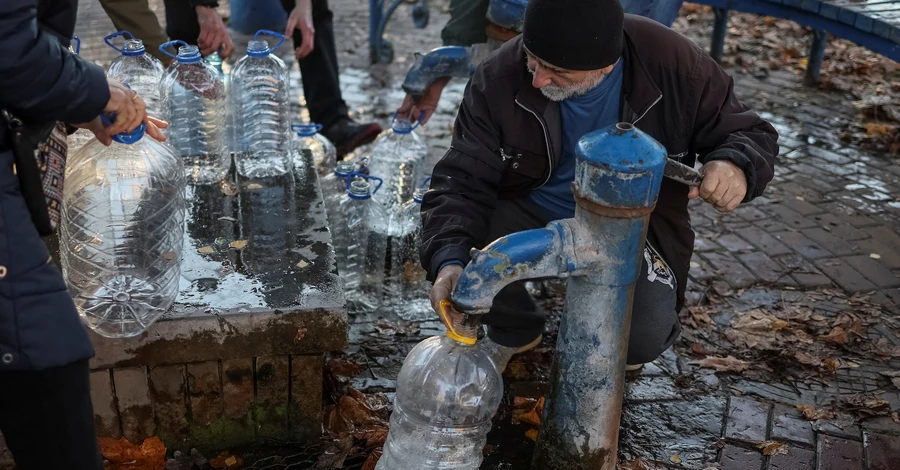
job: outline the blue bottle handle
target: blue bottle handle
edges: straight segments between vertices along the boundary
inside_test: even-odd
[[[272,52],[282,45],[285,40],[285,36],[282,34],[274,31],[261,29],[256,32],[253,39],[257,40],[260,35],[263,34],[272,36],[277,37],[280,39],[277,45],[273,47],[267,49],[267,54]]]
[[[429,186],[430,180],[431,182],[432,176],[431,178],[430,176],[426,178],[420,186],[420,188],[428,188]]]
[[[116,37],[128,35],[128,39],[134,39],[134,36],[130,32],[123,30],[109,35],[104,37],[104,41],[108,46],[121,53],[124,51],[117,47],[112,43],[112,39],[116,38]]]
[[[189,46],[189,44],[184,41],[180,40],[172,40],[174,41],[165,42],[159,46],[159,50],[169,56],[177,59],[177,55],[171,53],[166,50],[166,48],[172,46]],[[176,47],[176,51],[178,48]]]
[[[312,123],[308,124],[294,124],[290,127],[299,135],[304,136],[311,136],[320,131],[323,127],[321,124]]]
[[[72,38],[75,42],[76,43],[75,50],[76,55],[80,55],[81,40],[77,37],[79,36],[73,36]]]
[[[416,129],[424,118],[426,112],[422,111],[420,113],[419,119],[414,122],[408,131],[403,133],[409,133]],[[391,123],[391,128],[396,132],[394,124],[397,120],[398,114],[395,110]]]
[[[123,132],[112,136],[112,140],[125,144],[132,144],[137,142],[143,137],[146,130],[146,126],[143,122],[136,128],[129,132]],[[115,112],[111,113],[102,113],[100,117],[104,127],[108,127],[114,123],[116,119]]]
[[[378,183],[375,189],[371,191],[370,196],[374,196],[383,184],[383,180],[378,177],[364,174],[357,172],[353,172],[348,175],[345,180],[345,187],[349,192],[352,177],[358,177],[369,180],[376,180]]]

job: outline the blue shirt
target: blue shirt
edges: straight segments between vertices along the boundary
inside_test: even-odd
[[[546,184],[531,192],[529,198],[552,220],[574,217],[575,204],[571,186],[574,179],[575,167],[575,150],[578,140],[587,133],[619,123],[619,108],[623,75],[623,59],[620,59],[614,68],[599,85],[582,95],[571,97],[561,102],[560,107],[562,135],[562,154],[557,165]]]

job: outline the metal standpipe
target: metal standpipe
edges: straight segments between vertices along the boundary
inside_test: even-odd
[[[451,298],[454,307],[461,312],[472,314],[486,313],[500,289],[512,282],[545,277],[568,277],[566,308],[561,320],[552,371],[551,388],[545,407],[532,468],[536,470],[615,470],[634,284],[639,274],[649,216],[655,205],[664,172],[667,152],[658,142],[626,122],[587,134],[579,140],[576,150],[576,172],[573,187],[576,203],[575,218],[551,222],[544,228],[515,233],[497,240],[482,250],[473,250],[473,260],[464,270]]]

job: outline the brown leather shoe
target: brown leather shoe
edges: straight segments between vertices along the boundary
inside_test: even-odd
[[[382,132],[382,128],[376,123],[368,123],[362,124],[354,122],[352,119],[348,118],[339,121],[320,132],[335,145],[337,157],[340,160],[345,155],[351,152],[358,147],[372,142]]]

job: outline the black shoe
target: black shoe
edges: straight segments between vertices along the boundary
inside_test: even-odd
[[[325,130],[321,133],[335,145],[338,159],[351,152],[358,147],[372,142],[382,132],[382,128],[376,123],[370,123],[360,124],[355,122],[351,119],[347,118],[339,121]]]

